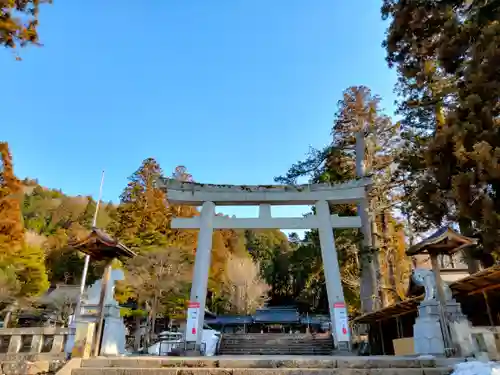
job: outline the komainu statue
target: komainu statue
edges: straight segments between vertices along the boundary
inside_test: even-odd
[[[425,290],[425,294],[424,301],[434,301],[438,299],[437,292],[436,280],[434,272],[431,270],[420,268],[418,268],[413,271],[412,278],[415,283],[420,286],[423,286]],[[443,282],[442,284],[444,292],[445,298],[445,302],[452,301],[452,294],[451,290],[447,284]]]

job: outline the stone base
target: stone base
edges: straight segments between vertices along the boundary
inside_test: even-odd
[[[454,344],[458,350],[458,354],[463,357],[473,356],[478,350],[476,343],[473,338],[471,332],[471,323],[466,319],[459,320],[450,322],[450,331],[452,340]]]
[[[452,371],[451,365],[440,364],[437,359],[421,359],[386,356],[382,357],[352,357],[330,356],[319,357],[303,356],[233,356],[229,357],[219,356],[211,359],[207,358],[137,357],[130,357],[119,359],[93,359],[82,361],[82,368],[72,370],[72,375],[132,375],[136,374],[147,375],[279,375],[419,375],[449,375]]]
[[[460,303],[456,302],[455,300],[451,300],[446,303],[446,309],[445,313],[450,322],[455,322],[459,321],[468,320],[467,317],[463,314]]]
[[[434,355],[441,356],[445,354],[445,347],[441,327],[439,316],[439,305],[437,301],[423,301],[419,307],[419,315],[416,320],[414,326],[414,349],[416,354],[421,355]]]
[[[101,343],[101,355],[112,356],[119,356],[125,354],[126,336],[125,326],[123,320],[120,316],[120,310],[119,306],[113,305],[105,305],[105,313],[103,335]],[[96,324],[98,317],[98,306],[94,305],[84,305],[82,308],[82,314],[79,318],[79,322],[72,322],[70,325],[72,332],[68,335],[65,350],[66,353],[71,353],[74,346],[75,329],[76,325],[83,323],[92,323]]]
[[[105,320],[105,324],[102,338],[101,349],[100,354],[104,356],[120,356],[125,354],[126,336],[125,326],[121,318],[111,317],[107,317]]]

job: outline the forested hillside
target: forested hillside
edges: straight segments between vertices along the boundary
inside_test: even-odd
[[[172,216],[187,217],[199,214],[195,208],[170,205],[164,193],[153,186],[153,180],[164,173],[154,159],[146,159],[132,175],[117,204],[101,202],[96,224],[139,253],[139,257],[125,264],[116,265],[125,269],[128,280],[119,286],[118,291],[121,302],[134,302],[138,306],[150,309],[156,303],[155,310],[163,310],[168,314],[182,314],[188,296],[197,238],[196,231],[170,229]],[[303,309],[313,311],[326,311],[327,302],[322,277],[322,264],[319,248],[309,239],[303,244],[293,235],[290,240],[279,230],[218,230],[214,232],[208,308],[217,312],[249,313],[265,303],[278,304],[297,304]],[[2,269],[7,276],[9,259],[23,259],[31,268],[24,270],[24,263],[12,271],[19,276],[17,282],[6,278],[3,284],[12,290],[11,296],[34,296],[43,293],[51,284],[79,284],[84,261],[83,256],[71,248],[71,243],[89,234],[97,202],[90,196],[68,196],[59,190],[43,187],[34,179],[18,180],[14,173],[12,158],[5,143],[3,147],[3,201],[11,203],[4,212],[19,212],[23,228],[19,226],[19,250],[7,257]],[[93,263],[89,270],[88,283],[92,282],[102,274],[102,265]],[[190,177],[183,167],[178,167],[171,178],[184,179]],[[30,280],[24,279],[21,275],[30,275]],[[24,289],[31,284],[29,292]],[[36,265],[37,273],[32,272]]]

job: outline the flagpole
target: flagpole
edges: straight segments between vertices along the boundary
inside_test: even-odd
[[[74,317],[76,322],[76,317],[79,317],[81,313],[81,307],[82,297],[85,290],[87,276],[90,259],[90,256],[86,254],[85,259],[84,266],[81,279],[80,292],[75,311]],[[104,179],[104,169],[102,173],[100,186],[98,199],[97,201],[92,224],[92,230],[96,227],[99,208],[100,206],[100,202],[102,198],[102,194]]]

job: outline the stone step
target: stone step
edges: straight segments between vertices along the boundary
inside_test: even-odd
[[[191,368],[187,367],[175,368],[142,368],[115,367],[111,368],[80,368],[72,370],[72,375],[172,375],[449,375],[452,370],[448,368],[367,368],[363,369],[355,368],[311,368],[307,369],[287,368]]]
[[[288,340],[272,340],[268,339],[264,340],[245,340],[227,339],[223,338],[221,342],[225,344],[234,344],[232,345],[241,344],[254,344],[271,343],[280,345],[299,345],[322,344],[328,344],[332,342],[332,339],[322,340],[310,340],[306,341],[306,340],[302,341]]]
[[[280,349],[271,349],[265,348],[260,350],[256,349],[252,350],[243,348],[239,350],[237,349],[221,350],[222,355],[333,355],[333,349],[325,349],[321,350],[317,349],[308,349],[310,350],[303,349],[299,349],[295,350],[291,349],[290,350]]]
[[[230,334],[228,335],[223,335],[219,351],[220,355],[234,355],[238,354],[249,355],[264,355],[268,354],[277,355],[327,355],[333,353],[333,343],[331,337],[314,337],[308,334],[299,335],[283,334],[250,334],[246,335],[238,334]]]
[[[346,369],[381,369],[396,368],[415,369],[445,367],[453,365],[453,363],[442,364],[440,360],[399,357],[369,357],[347,356],[320,356],[316,357],[298,356],[249,356],[237,355],[239,356],[203,357],[147,357],[95,358],[82,360],[81,367],[86,368],[227,368],[234,369],[238,368],[305,369],[337,368]]]
[[[261,352],[266,350],[281,351],[287,352],[288,351],[323,351],[332,352],[334,346],[330,345],[306,345],[308,346],[300,345],[290,345],[286,346],[278,345],[280,346],[268,345],[259,345],[255,346],[251,345],[221,345],[220,350],[225,352],[230,351],[235,351],[240,352],[244,350],[251,351]]]
[[[327,336],[319,337],[314,337],[310,335],[305,336],[285,335],[267,334],[245,335],[247,334],[230,335],[224,334],[222,337],[227,340],[246,341],[265,341],[269,340],[278,341],[293,341],[300,342],[323,341],[330,341],[331,337]]]

